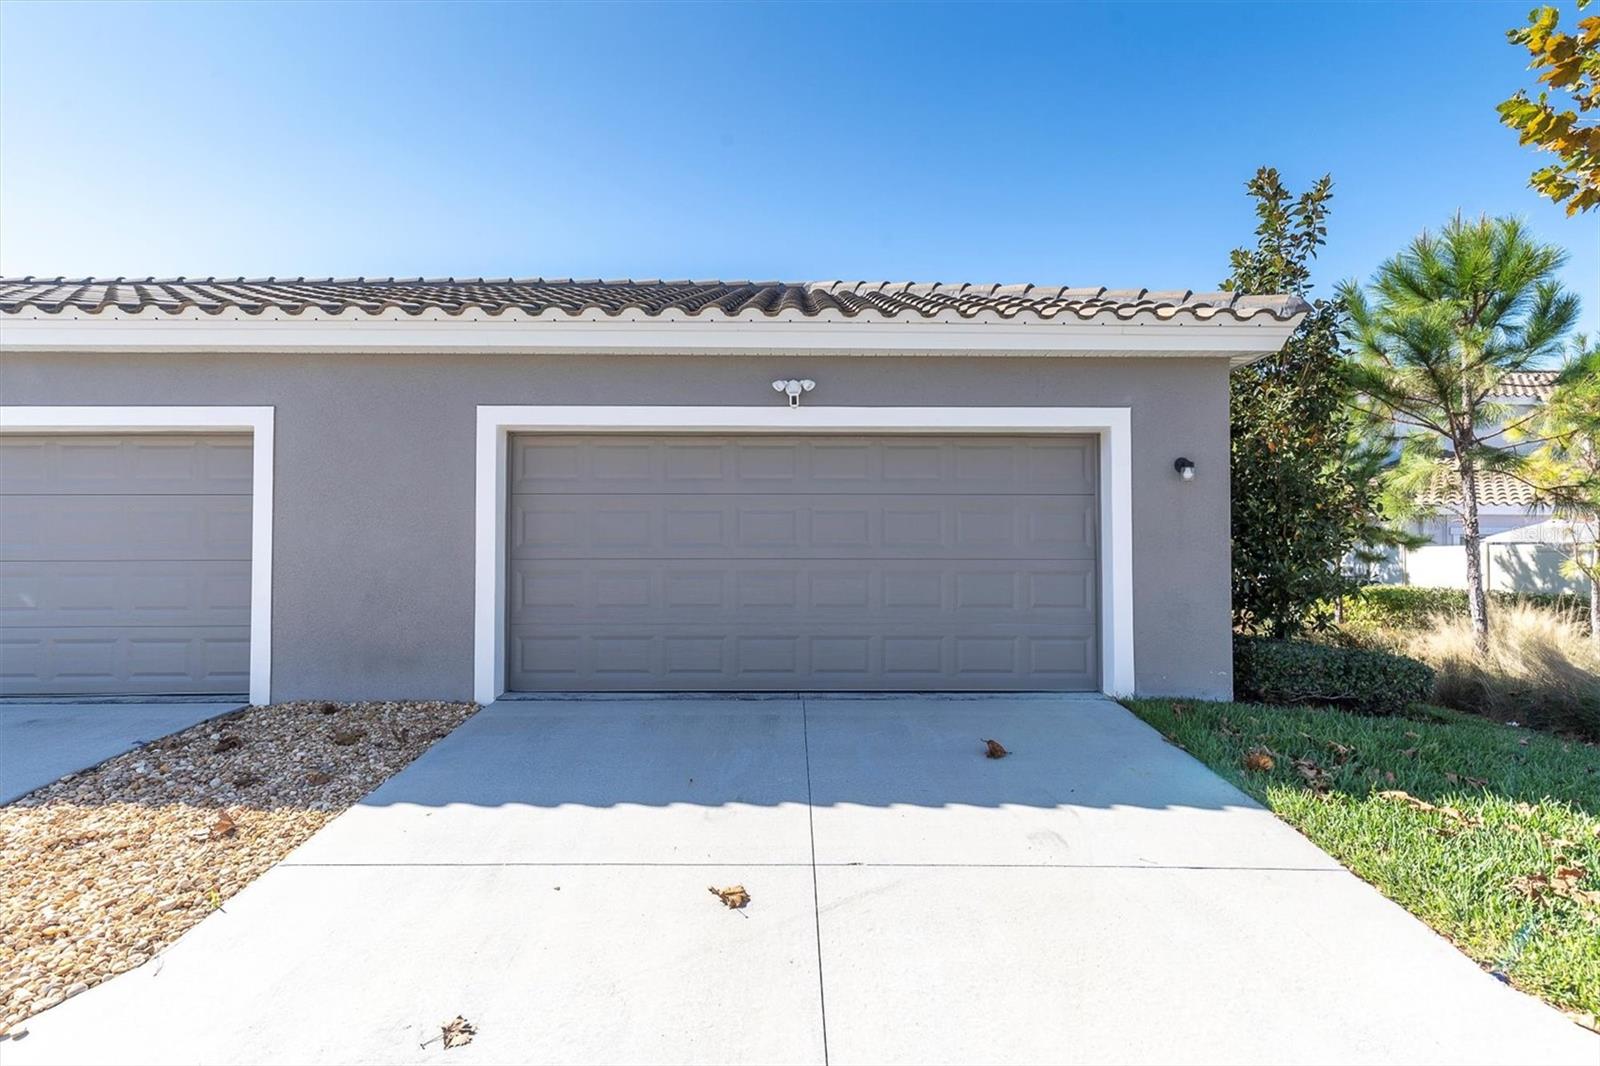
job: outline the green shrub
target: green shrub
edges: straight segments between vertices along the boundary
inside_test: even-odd
[[[1343,601],[1343,627],[1356,630],[1378,628],[1412,630],[1432,628],[1439,615],[1467,615],[1467,598],[1465,589],[1386,585],[1369,585]],[[1525,604],[1567,611],[1587,608],[1587,599],[1567,594],[1491,592],[1489,596],[1491,611],[1498,607],[1508,608]]]
[[[1389,714],[1404,712],[1411,704],[1426,700],[1432,691],[1434,676],[1431,668],[1413,659],[1384,652],[1301,641],[1284,641],[1258,637],[1234,636],[1234,685],[1239,697],[1280,704],[1327,704],[1368,713]]]

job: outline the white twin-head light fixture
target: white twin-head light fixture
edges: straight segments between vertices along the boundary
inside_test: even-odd
[[[790,379],[772,381],[772,388],[776,391],[784,393],[788,396],[789,406],[798,407],[803,393],[812,391],[816,385],[815,381],[808,379]]]
[[[1180,457],[1175,460],[1173,465],[1175,470],[1186,483],[1195,479],[1195,465],[1193,461],[1185,457]]]

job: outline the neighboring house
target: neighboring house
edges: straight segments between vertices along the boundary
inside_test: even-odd
[[[1548,507],[1536,506],[1532,487],[1502,472],[1485,471],[1479,474],[1479,520],[1482,535],[1487,536],[1534,524],[1550,516]],[[1506,374],[1496,392],[1487,397],[1489,402],[1503,408],[1505,413],[1498,421],[1499,426],[1520,425],[1549,399],[1560,370],[1536,370]],[[1436,517],[1420,520],[1412,524],[1412,531],[1427,536],[1432,545],[1460,545],[1462,532],[1460,519],[1447,511]],[[1454,471],[1444,470],[1421,501],[1443,508],[1459,501]],[[1497,432],[1487,439],[1496,444],[1508,444]],[[1515,450],[1528,451],[1529,445],[1510,445]]]
[[[1542,540],[1536,530],[1552,516],[1549,506],[1537,502],[1532,486],[1504,472],[1479,471],[1479,526],[1483,538],[1483,573],[1491,590],[1526,592],[1584,592],[1587,583],[1561,575],[1562,550]],[[1414,549],[1401,548],[1374,569],[1376,580],[1431,587],[1466,588],[1466,562],[1461,547],[1463,531],[1461,519],[1450,509],[1459,507],[1458,479],[1453,469],[1442,469],[1420,501],[1439,509],[1438,515],[1410,522],[1409,530],[1427,538],[1429,543]],[[1524,422],[1550,398],[1559,370],[1534,370],[1507,374],[1489,401],[1505,409],[1498,425],[1513,426]],[[1531,445],[1512,445],[1526,451]]]
[[[1023,286],[434,280],[10,280],[0,281],[0,691],[11,694],[245,692],[253,699],[410,697],[494,699],[504,690],[1089,690],[1225,697],[1231,693],[1228,370],[1279,349],[1306,310],[1298,298]]]

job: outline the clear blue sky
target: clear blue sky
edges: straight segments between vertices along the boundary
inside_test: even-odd
[[[1531,0],[1502,3],[950,6],[116,5],[5,3],[0,8],[0,269],[8,274],[487,275],[990,281],[1210,288],[1225,275],[1228,248],[1250,239],[1253,220],[1241,184],[1259,164],[1277,165],[1296,188],[1331,170],[1337,194],[1320,285],[1358,274],[1455,211],[1519,214],[1573,256],[1565,279],[1585,297],[1585,327],[1600,332],[1600,216],[1571,221],[1525,186],[1538,157],[1498,123],[1493,105],[1530,78],[1503,31],[1524,18]]]

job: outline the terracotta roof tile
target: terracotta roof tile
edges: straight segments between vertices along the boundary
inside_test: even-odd
[[[1478,471],[1479,505],[1517,507],[1532,507],[1535,502],[1535,492],[1528,484],[1502,472],[1494,471]],[[1434,476],[1429,486],[1419,494],[1418,502],[1434,506],[1459,506],[1460,497],[1458,476],[1453,469],[1442,468]]]
[[[1505,375],[1496,389],[1494,395],[1504,397],[1524,397],[1547,400],[1553,391],[1555,381],[1561,371],[1552,369],[1513,372]]]
[[[234,309],[254,314],[273,309],[297,315],[311,309],[335,314],[351,309],[373,314],[394,308],[413,315],[437,310],[452,314],[474,309],[493,314],[514,310],[534,315],[553,310],[575,315],[594,310],[615,316],[631,312],[773,316],[788,312],[810,317],[832,312],[848,317],[870,314],[888,318],[953,314],[968,318],[987,312],[1007,319],[1028,315],[1044,321],[1069,315],[1085,320],[1102,314],[1124,319],[1147,313],[1166,320],[1182,315],[1197,321],[1222,316],[1241,321],[1262,313],[1281,321],[1303,312],[1307,305],[1295,296],[1240,296],[1234,293],[1080,287],[843,281],[799,282],[528,279],[246,278],[23,278],[0,278],[0,312],[58,312],[63,310],[179,313],[192,307],[212,314]]]

